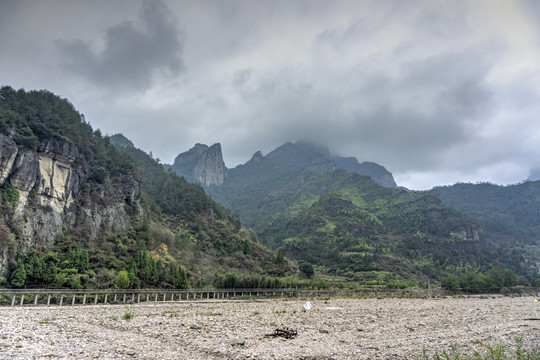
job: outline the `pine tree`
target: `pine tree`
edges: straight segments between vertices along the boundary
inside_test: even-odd
[[[179,279],[179,284],[178,288],[182,289],[186,289],[190,286],[188,286],[187,274],[183,267],[181,266],[178,267]]]
[[[18,288],[22,288],[24,285],[26,281],[26,272],[25,268],[24,263],[20,262],[18,266],[14,272],[12,273],[11,280],[11,285]]]
[[[89,257],[88,250],[84,250],[80,252],[80,266],[79,270],[82,272],[87,271],[89,268]]]
[[[56,265],[54,261],[47,261],[45,267],[43,274],[43,279],[47,284],[51,284],[55,281],[57,274],[57,270]]]

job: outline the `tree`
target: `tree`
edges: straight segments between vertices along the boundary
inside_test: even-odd
[[[26,281],[26,271],[24,265],[24,263],[20,262],[18,266],[14,272],[12,273],[11,280],[11,285],[18,288],[22,288],[24,285]]]
[[[42,262],[38,256],[34,253],[27,264],[28,268],[27,274],[30,280],[34,283],[40,283],[43,278],[43,266]]]
[[[87,271],[89,268],[89,257],[88,250],[84,250],[80,252],[80,266],[79,270],[82,271]]]
[[[188,287],[187,275],[186,273],[182,266],[178,266],[178,268],[175,267],[171,265],[171,268],[170,268],[172,276],[172,280],[174,288],[183,289],[189,288]]]
[[[314,269],[312,264],[307,262],[302,262],[299,266],[299,270],[305,274],[308,278],[311,278],[314,274]]]
[[[129,275],[127,271],[125,270],[121,270],[123,271],[119,271],[115,279],[115,283],[118,287],[122,289],[126,289],[130,287]]]
[[[47,284],[51,284],[55,281],[57,274],[57,270],[56,265],[54,261],[48,261],[45,266],[44,269],[43,275],[43,279]]]
[[[452,290],[454,289],[458,289],[460,286],[459,278],[457,276],[453,275],[448,275],[441,280],[441,287]]]
[[[279,249],[278,253],[277,254],[274,262],[278,265],[284,264],[285,260],[284,256],[284,252],[283,249]]]

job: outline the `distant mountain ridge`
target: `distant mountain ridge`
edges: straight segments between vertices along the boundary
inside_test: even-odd
[[[327,147],[304,141],[293,142],[287,142],[270,152],[265,156],[258,150],[247,163],[228,170],[224,163],[220,144],[216,143],[209,147],[204,144],[197,143],[194,147],[176,157],[173,165],[169,166],[173,171],[191,181],[199,183],[206,187],[223,185],[226,181],[228,174],[252,162],[256,162],[272,160],[276,165],[284,170],[291,171],[306,169],[322,173],[336,170],[341,168],[349,172],[371,177],[376,182],[383,186],[390,188],[397,188],[392,174],[384,167],[372,162],[359,163],[355,157],[346,157],[332,156]]]

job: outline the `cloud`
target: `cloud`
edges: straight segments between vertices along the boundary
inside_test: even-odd
[[[154,80],[158,79],[177,78],[184,70],[182,55],[184,40],[184,32],[178,29],[177,23],[166,4],[160,0],[144,0],[139,13],[139,22],[125,21],[106,29],[103,48],[99,51],[93,50],[93,44],[80,40],[58,40],[57,45],[64,57],[64,66],[72,72],[99,86],[104,86],[110,89],[133,90],[145,90],[152,86]]]
[[[63,1],[0,0],[0,77],[14,87],[45,88],[71,100],[91,124],[106,133],[123,132],[139,147],[169,162],[197,142],[212,143],[221,142],[226,164],[231,167],[248,160],[257,149],[267,153],[285,142],[306,139],[326,144],[334,153],[380,163],[394,173],[400,184],[413,188],[458,181],[517,182],[527,177],[530,169],[538,166],[540,130],[536,120],[540,111],[539,72],[540,44],[539,1],[529,0],[508,2],[449,0],[436,1],[420,0],[253,1],[125,0]]]

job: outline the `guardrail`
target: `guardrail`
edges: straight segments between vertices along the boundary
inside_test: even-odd
[[[153,302],[168,302],[207,299],[223,299],[240,297],[291,297],[296,296],[296,289],[286,288],[280,289],[220,289],[216,290],[190,289],[185,290],[179,289],[59,289],[0,289],[0,306],[44,305],[76,305],[107,304]]]

